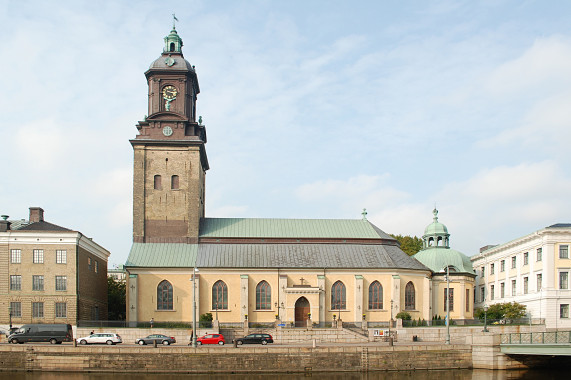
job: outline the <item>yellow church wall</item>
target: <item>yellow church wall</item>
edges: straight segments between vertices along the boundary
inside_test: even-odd
[[[366,320],[379,321],[389,321],[391,317],[391,309],[392,289],[391,282],[392,284],[392,276],[396,273],[363,273],[363,310],[362,314],[366,314]],[[383,293],[383,302],[382,309],[369,309],[369,286],[378,280],[382,287]],[[397,314],[393,313],[393,317]]]
[[[474,282],[472,278],[463,276],[450,281],[450,288],[453,289],[453,305],[451,305],[450,318],[453,319],[469,319],[473,318],[474,306],[473,299],[474,289]],[[448,288],[445,279],[433,281],[433,297],[435,301],[435,310],[433,310],[433,315],[437,315],[443,318],[446,316],[446,312],[444,298],[444,289]],[[466,311],[466,289],[469,289],[469,296],[468,300],[469,304],[468,311]]]
[[[411,316],[412,319],[427,319],[428,316],[423,312],[425,308],[425,303],[430,301],[424,299],[424,281],[425,275],[420,273],[416,274],[411,273],[409,274],[405,273],[399,273],[400,283],[399,309],[393,311],[394,318],[399,312],[404,311],[408,312]],[[415,308],[412,310],[405,310],[405,290],[406,286],[409,282],[413,283],[415,291]]]
[[[222,310],[218,310],[218,319],[225,322],[233,323],[237,323],[241,321],[240,301],[240,295],[241,281],[240,276],[244,271],[238,271],[216,270],[216,272],[210,271],[206,269],[201,270],[199,276],[199,302],[197,314],[197,318],[202,314],[210,312],[216,320],[216,311],[215,306],[212,301],[212,287],[217,281],[222,280],[226,284],[228,292],[228,309]]]

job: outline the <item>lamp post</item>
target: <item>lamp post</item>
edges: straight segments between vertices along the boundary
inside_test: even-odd
[[[393,305],[394,301],[392,298],[390,304],[391,304],[390,311],[389,331],[389,338],[391,335],[391,328],[393,321]]]
[[[450,322],[450,292],[449,271],[449,266],[447,266],[446,276],[447,282],[447,288],[446,307],[447,313],[446,320],[447,334],[445,344],[450,344],[450,326],[449,328]]]
[[[10,333],[13,331],[11,331],[12,329],[12,319],[11,308],[12,310],[11,306],[8,307],[9,313],[9,323]]]
[[[192,347],[197,347],[197,343],[196,338],[197,340],[196,319],[196,273],[198,270],[195,265],[193,269],[192,284],[193,282],[193,297],[192,318],[193,331],[192,338]]]
[[[483,328],[482,332],[489,332],[489,330],[487,328],[487,312],[488,308],[485,304],[484,306],[485,318],[484,330]]]

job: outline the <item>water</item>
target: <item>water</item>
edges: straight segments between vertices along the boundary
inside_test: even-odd
[[[107,373],[103,374],[89,373],[69,373],[53,372],[49,373],[23,372],[0,372],[0,380],[153,380],[157,379],[166,380],[180,380],[184,379],[201,380],[298,380],[311,378],[317,380],[448,380],[510,380],[514,379],[531,380],[559,380],[568,378],[570,372],[563,370],[543,369],[545,370],[506,371],[474,370],[415,371],[407,372],[391,372],[347,373],[339,372],[296,374],[251,374],[243,375],[224,374],[202,375],[186,374],[142,374],[138,373],[128,374]]]

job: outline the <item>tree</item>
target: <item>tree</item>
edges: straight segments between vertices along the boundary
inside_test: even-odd
[[[126,282],[117,281],[112,277],[108,277],[108,320],[125,320],[126,314]]]
[[[411,313],[409,313],[405,311],[401,311],[396,315],[396,319],[409,320],[413,319],[412,318],[410,314]]]
[[[526,306],[515,302],[507,303],[498,303],[490,305],[486,311],[482,308],[476,309],[475,313],[475,317],[483,321],[485,317],[490,320],[515,319],[523,318],[526,314]]]
[[[410,256],[415,254],[422,249],[423,242],[421,238],[415,236],[411,237],[412,236],[395,235],[391,234],[391,236],[397,240],[400,244],[400,248],[406,253]]]

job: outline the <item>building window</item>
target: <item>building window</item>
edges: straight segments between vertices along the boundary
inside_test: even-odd
[[[22,283],[21,279],[21,275],[10,275],[10,290],[21,290],[21,283]]]
[[[98,273],[98,261],[96,260],[94,260],[94,272],[97,273]]]
[[[169,281],[164,280],[157,286],[157,310],[173,310],[173,288]]]
[[[560,245],[559,248],[559,258],[563,258],[565,259],[569,258],[568,247],[568,245]]]
[[[44,303],[42,302],[33,302],[32,305],[32,317],[35,318],[43,318],[44,316]]]
[[[33,286],[32,290],[37,291],[43,291],[44,289],[44,276],[42,275],[33,275]]]
[[[67,291],[67,276],[55,276],[55,290],[58,291]]]
[[[454,289],[450,288],[450,289],[445,288],[444,291],[444,310],[446,313],[448,304],[449,301],[450,312],[454,310]],[[449,300],[447,299],[448,291],[449,290],[450,292],[450,298]]]
[[[405,310],[415,310],[415,288],[412,282],[408,282],[406,286],[405,287]]]
[[[342,281],[338,281],[333,284],[331,291],[331,306],[333,310],[337,310],[346,309],[346,290],[345,286]]]
[[[542,248],[537,248],[536,255],[537,262],[538,261],[542,261]]]
[[[66,264],[67,262],[67,254],[66,250],[56,250],[56,263],[59,264]]]
[[[67,304],[64,302],[56,302],[55,305],[55,317],[58,318],[67,318]]]
[[[537,291],[541,291],[542,289],[542,274],[540,273],[538,274],[537,275]]]
[[[560,272],[559,275],[559,288],[562,289],[568,289],[568,272]]]
[[[470,301],[469,303],[470,297],[470,290],[468,289],[466,289],[466,312],[469,312],[470,310]]]
[[[560,304],[560,318],[569,318],[569,304]]]
[[[481,269],[481,276],[482,278],[485,277],[485,266],[482,266]]]
[[[99,320],[100,317],[99,308],[98,306],[94,306],[92,309],[92,319],[95,320]]]
[[[529,256],[528,252],[525,252],[523,255],[523,265],[528,265],[528,260]]]
[[[173,175],[171,178],[171,189],[176,190],[180,189],[179,188],[179,176],[177,175]]]
[[[503,281],[500,285],[500,298],[504,298],[505,296],[505,284]]]
[[[510,295],[515,296],[516,296],[516,280],[513,280],[511,281],[512,285],[512,294]]]
[[[228,309],[228,292],[226,284],[220,280],[213,285],[212,290],[212,304],[214,309],[216,310],[220,309],[224,310]]]
[[[495,272],[495,267],[493,263],[491,264],[490,265],[490,273],[492,276]]]
[[[265,281],[261,281],[256,287],[256,310],[271,310],[271,288],[269,284]]]
[[[369,287],[369,302],[368,306],[369,310],[378,310],[383,309],[383,287],[378,281],[374,281]]]
[[[22,314],[21,313],[21,302],[11,302],[10,305],[10,313],[12,317],[20,318]]]
[[[485,287],[483,286],[481,286],[480,291],[480,301],[483,302],[485,301]]]
[[[92,269],[92,260],[89,256],[88,258],[88,271],[91,271]]]
[[[490,287],[490,299],[493,300],[495,299],[495,287],[496,286],[492,285]]]
[[[523,292],[524,294],[528,294],[528,277],[524,277],[523,280]]]
[[[505,271],[505,260],[501,260],[501,264],[500,271],[503,272]]]
[[[44,261],[44,251],[41,249],[34,249],[33,252],[33,263],[43,263]]]
[[[154,189],[157,190],[162,190],[161,177],[160,175],[155,175],[154,178]]]
[[[516,268],[516,256],[513,256],[511,259],[511,268],[514,269]]]
[[[13,264],[17,264],[21,263],[21,250],[19,249],[12,249],[11,252],[11,263]]]

